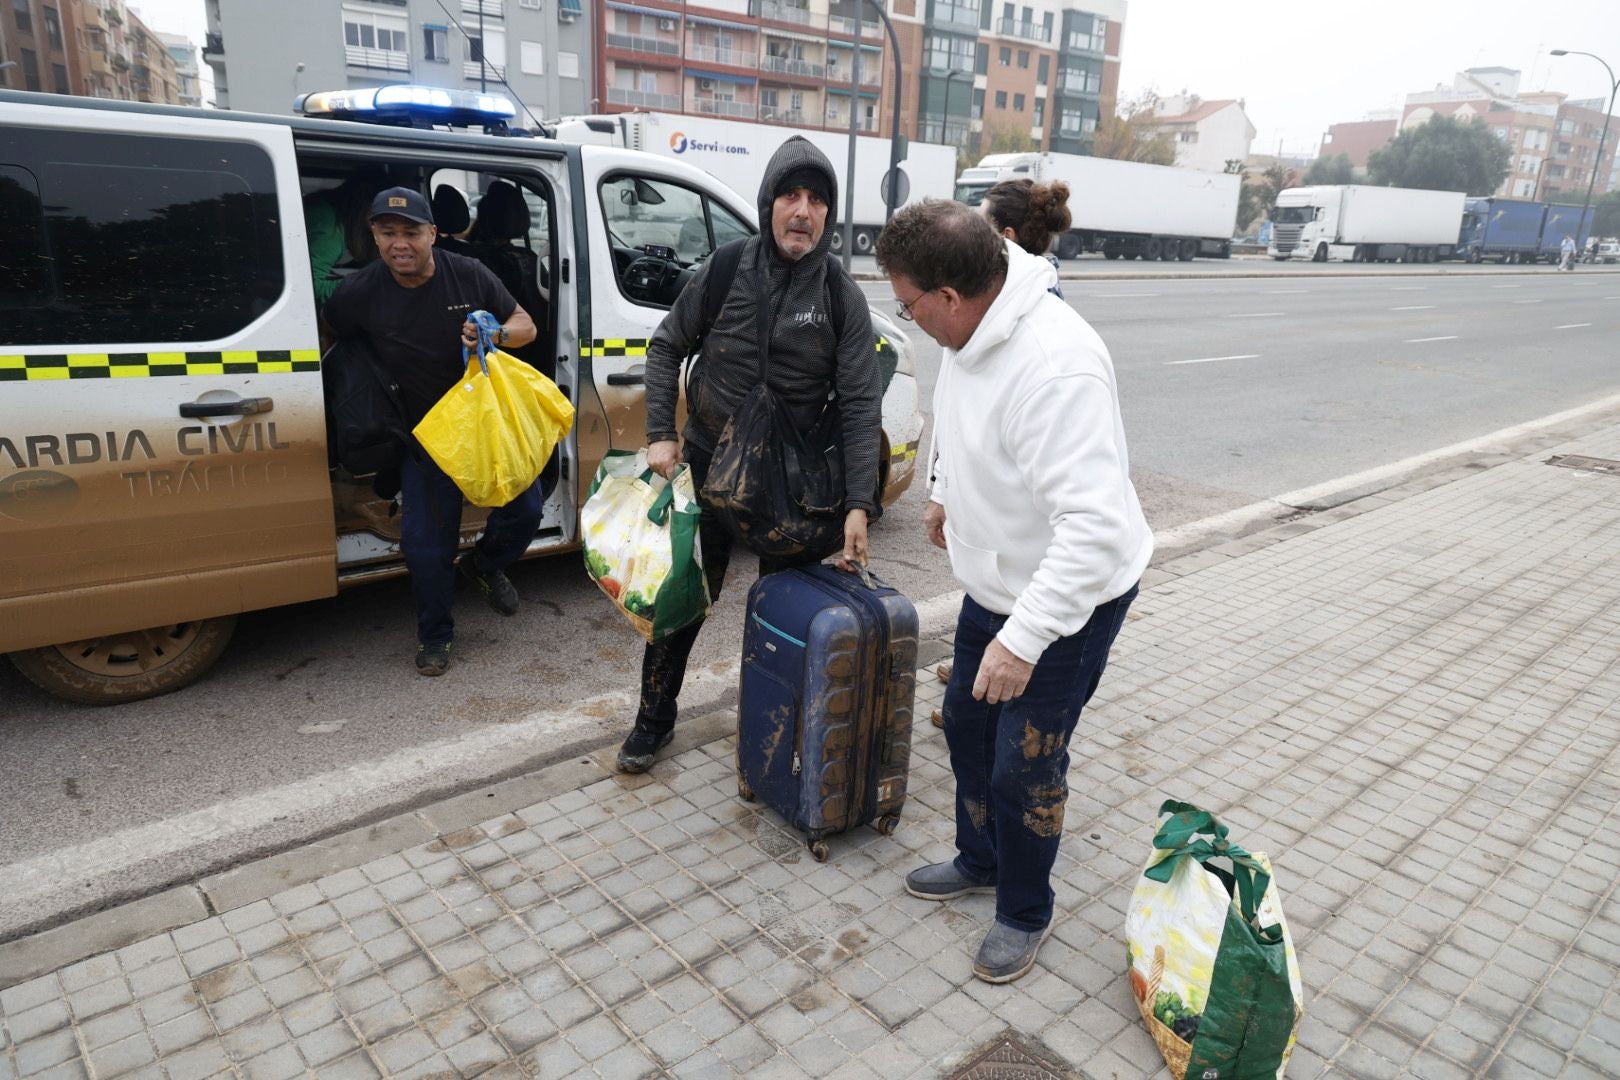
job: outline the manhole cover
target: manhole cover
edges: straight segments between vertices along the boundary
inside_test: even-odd
[[[983,1051],[972,1055],[967,1063],[949,1076],[947,1080],[1063,1080],[1064,1073],[1009,1033],[994,1038]]]
[[[1600,458],[1578,455],[1557,455],[1545,462],[1550,465],[1609,475],[1620,476],[1620,460]]]

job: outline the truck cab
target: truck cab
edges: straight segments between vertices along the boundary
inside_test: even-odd
[[[1335,236],[1340,190],[1328,187],[1301,187],[1282,190],[1269,216],[1272,227],[1267,253],[1278,262],[1299,257],[1321,262],[1331,257]]]
[[[238,613],[328,596],[347,586],[405,574],[396,507],[329,460],[321,330],[308,241],[320,203],[344,216],[343,184],[366,172],[416,189],[462,219],[442,218],[441,242],[460,242],[519,276],[510,287],[535,319],[540,337],[519,355],[552,378],[576,407],[576,424],[555,454],[559,477],[528,555],[576,550],[579,510],[604,453],[643,445],[643,378],[648,340],[686,280],[719,243],[758,231],[754,207],[701,170],[679,161],[610,146],[567,144],[512,131],[512,106],[488,95],[391,86],[306,100],[306,117],[264,116],[0,91],[0,277],[0,563],[0,649],[45,690],[76,701],[113,704],[175,689],[198,677],[223,651]],[[892,503],[910,483],[922,424],[908,338],[888,319],[873,313],[885,364],[883,502]],[[464,508],[462,544],[478,538],[485,511]],[[428,127],[450,115],[475,125],[471,131]]]

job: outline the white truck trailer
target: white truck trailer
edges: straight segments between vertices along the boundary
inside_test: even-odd
[[[1456,249],[1467,195],[1463,192],[1356,185],[1320,185],[1284,189],[1271,213],[1272,231],[1267,253],[1279,261],[1287,259],[1428,262],[1452,257]]]
[[[840,183],[833,250],[842,252],[848,149],[848,134],[651,111],[569,118],[555,124],[555,137],[566,142],[606,144],[650,152],[696,165],[753,202],[772,154],[789,137],[802,134],[831,159]],[[883,195],[890,162],[890,141],[887,137],[857,136],[854,188],[854,252],[870,255],[886,218]],[[957,160],[955,147],[910,141],[901,162],[900,206],[928,198],[950,198]]]
[[[1196,256],[1229,257],[1236,217],[1241,179],[1235,175],[1077,155],[1030,153],[988,155],[958,178],[954,197],[970,206],[977,206],[991,186],[1003,180],[1028,178],[1040,184],[1062,179],[1070,188],[1071,229],[1057,241],[1055,254],[1064,259],[1099,250],[1107,259],[1136,258],[1189,261]]]

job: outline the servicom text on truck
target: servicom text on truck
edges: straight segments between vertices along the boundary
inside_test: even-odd
[[[697,166],[748,199],[754,199],[771,156],[789,136],[801,135],[816,145],[833,164],[839,183],[838,227],[832,235],[832,251],[842,253],[845,194],[851,190],[847,176],[849,135],[787,126],[652,112],[635,112],[609,115],[567,118],[555,124],[555,137],[562,141],[594,143],[647,151]],[[890,162],[890,141],[887,137],[857,136],[854,182],[853,249],[856,254],[870,255],[887,217],[883,193]],[[956,147],[908,140],[901,160],[900,206],[930,198],[949,199],[956,166]]]
[[[1320,185],[1283,189],[1270,216],[1273,226],[1267,251],[1275,260],[1302,259],[1323,262],[1333,259],[1427,263],[1452,257],[1457,245],[1466,194],[1459,192],[1353,185]]]
[[[1235,175],[1077,155],[1038,153],[987,155],[957,178],[956,199],[970,206],[978,206],[987,191],[999,181],[1026,178],[1042,184],[1061,179],[1070,186],[1071,229],[1057,240],[1054,253],[1063,260],[1099,250],[1108,259],[1190,260],[1199,256],[1229,258],[1237,211],[1241,179]]]
[[[576,427],[558,450],[561,477],[528,553],[564,552],[578,546],[578,512],[604,452],[643,445],[646,342],[699,261],[726,239],[757,231],[754,203],[690,164],[658,155],[506,134],[513,107],[501,98],[426,87],[400,86],[309,95],[302,117],[266,116],[0,91],[0,276],[0,647],[30,679],[54,694],[94,704],[125,701],[174,689],[199,676],[225,649],[237,613],[330,596],[343,586],[404,574],[397,518],[364,480],[329,467],[319,334],[304,204],[367,166],[433,197],[444,232],[465,231],[471,198],[501,254],[525,265],[521,284],[540,337],[515,353],[553,378],[577,407]],[[922,422],[909,342],[885,316],[873,312],[881,367],[891,373],[883,402],[882,501],[891,503],[911,482]],[[484,513],[469,507],[463,517],[463,544],[477,538]],[[500,134],[410,127],[445,121]]]

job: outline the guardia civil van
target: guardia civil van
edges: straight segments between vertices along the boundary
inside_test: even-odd
[[[400,86],[312,95],[294,118],[0,91],[0,648],[33,683],[70,700],[114,704],[175,689],[200,676],[225,648],[238,613],[333,595],[342,587],[405,573],[396,516],[366,480],[329,467],[316,301],[305,208],[367,167],[426,194],[481,203],[500,188],[507,197],[479,214],[481,236],[509,244],[527,275],[520,292],[541,333],[527,358],[552,376],[577,407],[576,427],[559,452],[563,481],[549,500],[530,555],[577,548],[579,508],[597,464],[608,448],[633,449],[643,442],[643,374],[647,340],[698,263],[722,242],[757,230],[754,202],[683,162],[622,148],[567,143],[513,132],[511,103],[492,95]],[[909,341],[888,318],[873,312],[890,379],[884,398],[883,501],[892,502],[910,484],[922,425]],[[476,539],[484,511],[466,509],[463,543]],[[440,220],[450,233],[467,222]]]

